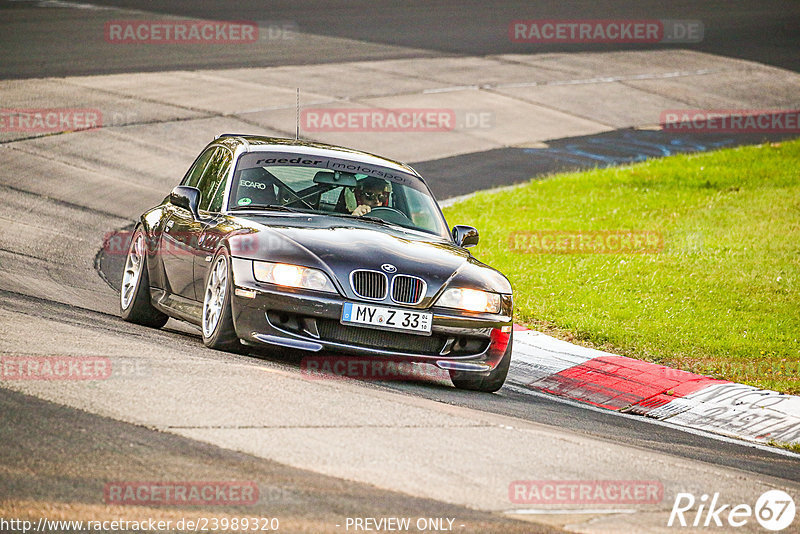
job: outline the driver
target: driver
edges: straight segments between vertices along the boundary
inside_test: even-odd
[[[362,216],[368,214],[374,208],[382,206],[388,206],[390,197],[392,190],[390,183],[382,179],[370,176],[360,180],[353,191],[357,206],[350,213],[355,216]]]

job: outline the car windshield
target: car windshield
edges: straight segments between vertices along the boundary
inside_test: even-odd
[[[444,237],[448,236],[447,226],[435,201],[420,178],[393,169],[333,158],[287,153],[260,152],[243,154],[238,161],[229,195],[228,210],[257,209],[301,212],[332,216],[358,217],[378,223],[391,224],[435,234]]]

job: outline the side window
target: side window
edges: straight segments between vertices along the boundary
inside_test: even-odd
[[[432,199],[427,195],[419,192],[409,187],[403,187],[405,203],[408,209],[408,214],[413,223],[417,226],[426,229],[436,231],[438,226],[432,214],[435,213]]]
[[[192,166],[182,181],[181,185],[196,187],[209,161],[216,150],[217,149],[212,147],[204,152],[201,156],[197,158]]]
[[[221,211],[222,207],[223,199],[225,191],[227,187],[228,181],[225,179],[227,175],[227,170],[222,174],[222,179],[219,184],[211,202],[207,210],[211,212],[217,212]]]
[[[225,148],[221,147],[217,147],[214,151],[201,177],[196,186],[201,191],[201,197],[199,209],[207,211],[218,211],[221,207],[226,182],[225,179],[229,171],[232,159],[231,153]]]

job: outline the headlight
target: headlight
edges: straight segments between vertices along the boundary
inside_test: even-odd
[[[446,290],[436,303],[440,306],[477,312],[500,313],[501,298],[499,294],[484,291],[465,288],[451,288]]]
[[[300,288],[319,291],[336,292],[335,288],[326,274],[319,270],[290,264],[254,261],[253,266],[253,273],[256,280],[283,286]]]

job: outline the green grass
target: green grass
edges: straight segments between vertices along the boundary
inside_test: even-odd
[[[473,254],[508,275],[515,289],[515,320],[559,337],[674,367],[789,393],[800,393],[800,185],[800,140],[656,159],[635,165],[551,176],[507,190],[480,193],[445,210],[449,223],[476,225],[482,237]],[[659,232],[664,246],[658,253],[530,253],[513,234],[546,230],[578,232],[631,230]]]
[[[767,443],[768,445],[784,449],[789,450],[793,452],[800,453],[800,443],[795,443],[781,442],[773,440],[768,440]]]

